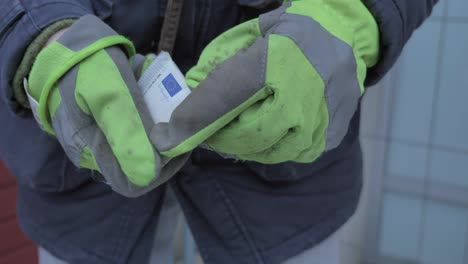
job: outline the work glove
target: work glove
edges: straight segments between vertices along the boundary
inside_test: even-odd
[[[131,197],[141,195],[166,181],[179,170],[188,158],[189,153],[184,153],[172,159],[161,156],[149,137],[153,123],[141,95],[128,58],[135,56],[135,49],[131,42],[118,34],[95,16],[84,16],[72,24],[64,34],[41,50],[34,62],[28,78],[27,91],[30,97],[31,108],[36,112],[38,121],[44,130],[50,134],[56,136],[70,160],[78,167],[87,168],[99,171],[107,182],[116,192]]]
[[[205,146],[226,156],[269,164],[289,161],[312,162],[324,152],[337,147],[347,133],[350,121],[356,110],[363,91],[367,68],[372,67],[378,60],[378,27],[373,17],[360,0],[299,0],[286,2],[280,8],[232,28],[215,39],[205,48],[197,64],[186,75],[187,84],[194,89],[187,99],[174,112],[166,126],[180,129],[181,124],[186,124],[186,135],[204,134]],[[173,144],[158,147],[165,156],[176,156],[186,151],[182,142],[187,140],[187,136],[168,132],[171,138],[164,140]],[[186,108],[194,109],[194,114],[188,117],[182,114]]]

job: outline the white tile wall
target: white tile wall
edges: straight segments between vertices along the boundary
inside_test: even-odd
[[[433,96],[435,88],[437,62],[438,40],[440,36],[441,22],[435,22],[429,21],[416,31],[408,43],[398,65],[397,69],[399,80],[396,87],[392,87],[394,90],[394,107],[392,111],[392,137],[409,140],[421,143],[428,143],[431,119],[431,110],[433,106]]]
[[[438,102],[438,109],[436,117],[435,143],[449,147],[456,148],[462,148],[468,150],[468,53],[468,23],[448,23],[445,39],[445,46],[443,56],[441,74],[441,84]]]
[[[392,193],[387,193],[384,197],[381,227],[381,233],[380,246],[381,254],[409,260],[418,260],[419,241],[420,231],[419,227],[421,222],[422,212],[422,201],[416,198]]]
[[[456,185],[468,187],[468,153],[460,153],[441,150],[433,150],[432,157],[432,161],[430,165],[431,173],[430,173],[432,181],[437,182],[448,183]]]
[[[444,0],[447,2],[448,6],[448,15],[449,17],[453,17],[468,18],[468,1],[464,0]]]
[[[428,149],[424,146],[410,145],[399,143],[391,143],[389,146],[389,150],[387,168],[387,175],[391,177],[392,176],[397,176],[415,178],[423,179],[425,175],[425,172],[427,160],[427,153]]]
[[[427,212],[424,219],[424,230],[422,258],[424,264],[440,264],[444,263],[457,264],[467,264],[464,260],[465,256],[467,227],[468,219],[468,212],[467,208],[458,207],[449,205],[442,203],[430,202],[427,206]]]

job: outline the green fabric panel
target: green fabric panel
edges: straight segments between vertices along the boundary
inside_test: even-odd
[[[35,61],[28,80],[29,82],[29,94],[37,100],[39,100],[43,91],[42,87],[43,88],[50,79],[51,69],[54,70],[65,64],[72,58],[75,53],[57,42],[52,42],[38,55]],[[61,56],[57,56],[58,53]]]
[[[80,165],[81,168],[85,168],[97,171],[101,172],[100,171],[99,167],[92,153],[92,150],[88,147],[90,146],[85,146],[83,149],[81,154]]]
[[[259,90],[255,95],[251,97],[243,103],[226,114],[205,128],[183,142],[176,147],[167,151],[161,152],[162,155],[169,157],[175,157],[192,150],[200,143],[198,142],[203,142],[217,131],[228,124],[229,120],[233,119],[257,101],[261,101],[267,97],[272,91],[266,87]]]
[[[49,116],[49,105],[53,99],[52,105],[58,106],[60,102],[60,96],[58,92],[55,92],[53,97],[51,100],[46,96],[42,100],[43,95],[50,95],[53,90],[57,90],[57,84],[54,82],[50,90],[46,92],[44,88],[47,82],[49,82],[51,72],[49,71],[56,66],[63,65],[74,56],[74,52],[56,42],[52,42],[37,56],[29,76],[29,86],[28,93],[39,102],[39,118],[44,130],[50,134],[54,135],[51,123],[52,112]],[[41,115],[41,111],[47,113]],[[60,53],[60,57],[56,55]]]
[[[56,41],[47,46],[38,56],[31,71],[29,81],[30,86],[29,89],[30,94],[39,102],[39,107],[38,112],[39,118],[45,131],[53,135],[54,134],[50,118],[53,113],[49,113],[49,98],[56,82],[70,69],[77,64],[94,53],[107,47],[121,44],[125,47],[127,51],[132,57],[135,52],[133,45],[129,40],[121,36],[111,36],[100,40],[76,53],[68,49]]]
[[[13,80],[12,85],[14,96],[17,101],[21,105],[26,108],[30,108],[28,99],[24,91],[23,84],[23,79],[27,77],[30,72],[35,59],[40,52],[44,47],[48,40],[56,33],[61,30],[70,26],[75,20],[73,19],[66,19],[55,22],[42,31],[31,43],[26,50],[16,73]]]
[[[266,81],[267,86],[273,90],[273,94],[241,113],[238,118],[212,136],[207,142],[214,150],[224,153],[233,154],[243,160],[253,160],[264,163],[277,163],[291,160],[299,162],[310,162],[316,159],[325,149],[325,131],[328,124],[328,115],[324,95],[324,83],[319,75],[293,41],[287,37],[276,35],[270,35],[269,42]],[[295,65],[295,71],[290,70],[291,65]]]
[[[367,72],[367,68],[376,64],[378,60],[379,44],[379,31],[378,26],[374,18],[370,12],[360,0],[298,0],[292,2],[292,6],[286,11],[289,13],[308,16],[317,21],[333,35],[347,43],[353,47],[357,64],[357,74],[359,82],[361,86],[361,92],[363,92],[363,85]]]
[[[78,73],[75,93],[75,97],[78,104],[83,111],[92,115],[105,136],[107,141],[111,147],[113,153],[120,165],[122,170],[131,182],[139,186],[146,186],[154,179],[155,165],[155,159],[152,145],[147,136],[141,119],[129,91],[117,67],[110,56],[103,49],[80,63]],[[105,72],[105,78],[102,77]]]
[[[261,36],[258,19],[254,19],[236,26],[227,31],[216,38],[211,42],[207,46],[202,53],[198,61],[197,65],[189,70],[186,75],[186,80],[189,87],[193,89],[197,87],[217,65],[236,54],[239,50],[248,48],[254,43],[257,37]]]
[[[51,114],[51,116],[54,116],[61,102],[61,97],[57,84],[53,85],[55,86],[54,89],[51,90],[51,92],[49,100],[48,110]]]

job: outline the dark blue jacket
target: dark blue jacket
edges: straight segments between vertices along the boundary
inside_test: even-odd
[[[71,263],[146,263],[165,186],[139,198],[129,199],[112,192],[106,185],[93,181],[92,171],[76,169],[67,158],[56,140],[40,130],[29,112],[20,108],[12,97],[11,81],[25,49],[34,37],[49,24],[62,18],[75,18],[90,13],[96,14],[122,34],[133,40],[139,52],[144,53],[154,50],[157,45],[166,0],[1,0],[0,5],[0,120],[3,125],[0,131],[0,156],[17,178],[19,184],[18,211],[20,224],[29,237],[56,255]],[[234,163],[208,151],[196,150],[188,164],[169,183],[174,189],[186,215],[206,264],[278,263],[318,243],[341,226],[354,212],[358,202],[362,183],[362,159],[358,141],[359,110],[355,116],[345,139],[338,148],[327,153],[314,163],[308,164],[287,163],[270,166],[250,162]],[[175,49],[175,61],[185,70],[195,63],[197,57],[208,42],[223,31],[244,20],[257,15],[260,11],[240,6],[256,0],[191,0],[185,2],[179,35]],[[367,84],[375,83],[391,68],[411,34],[431,12],[436,0],[365,0],[366,4],[379,23],[381,35],[381,61],[368,72]]]

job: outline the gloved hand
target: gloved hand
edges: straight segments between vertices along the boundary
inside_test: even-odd
[[[179,116],[176,109],[168,126],[188,120],[197,125],[186,129],[206,134],[206,142],[211,149],[244,160],[250,160],[265,163],[278,163],[286,161],[312,162],[324,152],[338,146],[347,132],[350,121],[357,108],[360,97],[363,92],[367,68],[373,66],[378,58],[378,28],[375,20],[360,0],[297,0],[288,2],[278,9],[232,28],[215,39],[204,50],[197,64],[186,75],[187,84],[195,90],[191,93],[192,102],[186,101],[178,107],[184,109],[186,104],[193,104],[193,98],[198,98],[197,114],[189,118]],[[176,156],[184,151],[179,143],[159,148],[165,155]],[[172,141],[183,141],[184,137],[173,136]]]
[[[37,113],[43,129],[58,139],[70,159],[76,166],[98,170],[115,191],[127,196],[141,195],[167,180],[171,176],[185,163],[188,154],[170,159],[160,156],[159,152],[154,148],[149,136],[153,124],[143,101],[127,56],[133,56],[135,52],[133,45],[130,41],[119,35],[95,16],[85,16],[76,21],[62,36],[48,45],[39,53],[29,74],[28,92],[38,103]]]

